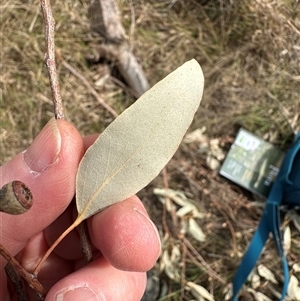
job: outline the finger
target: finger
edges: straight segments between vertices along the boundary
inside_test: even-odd
[[[84,146],[85,150],[87,150],[95,141],[99,136],[99,134],[92,134],[90,135],[89,135],[83,138]]]
[[[116,268],[128,271],[136,271],[140,272],[149,270],[155,263],[160,253],[160,241],[157,229],[149,217],[143,205],[138,197],[134,196],[124,201],[116,204],[93,216],[90,220],[89,226],[91,239],[95,247],[100,250],[104,257]]]
[[[2,185],[14,180],[19,180],[25,183],[31,189],[33,196],[33,205],[29,211],[19,216],[12,216],[0,212],[1,224],[1,239],[3,244],[14,255],[21,250],[28,239],[46,227],[63,212],[73,197],[75,189],[75,178],[78,165],[83,153],[83,143],[79,133],[70,123],[60,120],[51,119],[27,150],[19,154],[12,160],[4,165],[0,169],[0,182]]]
[[[69,274],[74,271],[74,262],[67,260],[63,260],[59,255],[58,257],[53,251],[44,263],[42,268],[38,275],[38,279],[43,286],[46,291],[47,291],[57,282],[61,279]],[[30,239],[25,248],[17,255],[17,259],[25,270],[29,272],[33,271],[40,259],[41,254],[45,254],[49,247],[42,232],[41,232],[36,235]],[[36,292],[28,287],[27,293],[28,293],[29,300],[36,300]]]
[[[130,272],[126,272],[116,269],[109,264],[103,257],[100,257],[87,266],[69,275],[54,285],[47,295],[45,301],[81,301],[85,300],[94,301],[105,300],[124,301],[128,300],[133,301],[140,301],[145,290],[146,280],[146,273]]]

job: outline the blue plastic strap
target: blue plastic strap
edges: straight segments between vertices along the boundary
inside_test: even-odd
[[[256,263],[259,258],[263,248],[268,238],[270,233],[268,224],[267,213],[268,212],[264,211],[263,216],[261,220],[258,228],[249,246],[237,271],[233,280],[233,301],[238,301],[237,297],[238,293],[246,281],[248,276],[251,272]]]
[[[275,183],[274,183],[269,196],[258,228],[242,260],[242,262],[233,280],[233,301],[237,301],[237,295],[256,263],[268,238],[270,233],[272,233],[278,253],[282,261],[284,280],[282,291],[282,296],[280,301],[283,301],[287,292],[289,280],[289,271],[286,257],[284,253],[283,240],[280,228],[280,221],[279,206],[283,204],[291,207],[300,206],[300,132],[299,132],[284,159]]]
[[[279,209],[278,205],[269,203],[267,205],[268,208],[267,211],[268,224],[271,229],[273,237],[277,250],[282,262],[284,281],[283,280],[282,295],[280,301],[284,300],[287,293],[288,286],[289,282],[289,271],[286,257],[284,251],[282,234],[280,228],[280,218]]]

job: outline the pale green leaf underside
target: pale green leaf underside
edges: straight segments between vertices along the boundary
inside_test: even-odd
[[[154,179],[171,158],[177,149],[193,118],[202,98],[204,80],[201,68],[194,59],[186,63],[155,85],[111,123],[88,150],[80,163],[76,181],[76,199],[79,219],[83,220],[108,206],[132,196]]]

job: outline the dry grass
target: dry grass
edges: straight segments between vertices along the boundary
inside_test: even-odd
[[[235,136],[238,127],[242,126],[262,136],[283,148],[288,146],[294,132],[300,129],[300,10],[298,1],[239,0],[187,1],[180,0],[140,1],[120,1],[124,25],[128,34],[128,39],[149,80],[153,84],[187,60],[194,57],[202,64],[206,83],[201,109],[197,113],[192,129],[206,125],[208,137],[218,137],[223,148],[228,149],[230,140]],[[186,236],[187,242],[191,243],[202,257],[203,261],[192,250],[179,234],[169,213],[163,214],[163,209],[152,194],[152,187],[164,187],[163,178],[159,177],[140,194],[146,205],[153,204],[148,208],[163,236],[167,230],[170,236],[166,248],[170,250],[177,245],[181,251],[180,281],[171,281],[164,273],[160,274],[161,284],[166,284],[166,294],[159,300],[192,300],[191,294],[183,289],[187,280],[203,285],[214,295],[216,300],[223,300],[226,284],[230,282],[261,215],[261,209],[252,205],[253,196],[240,188],[231,184],[207,168],[204,155],[200,155],[193,149],[183,145],[167,168],[170,189],[181,190],[192,196],[195,203],[206,216],[200,223],[207,236],[206,242],[200,244]],[[41,15],[38,8],[38,1],[7,0],[0,4],[1,43],[0,110],[1,164],[27,147],[53,113],[49,84],[43,60],[44,52],[44,39]],[[88,65],[85,57],[99,41],[91,35],[87,15],[88,0],[61,1],[56,0],[53,10],[56,21],[56,45],[61,57],[83,74],[110,106],[120,112],[134,101],[134,97],[117,85],[110,76],[102,83],[103,74],[109,75],[110,70],[100,65]],[[112,121],[112,117],[95,100],[80,81],[76,78],[58,60],[58,68],[67,118],[75,124],[83,135],[101,131]],[[274,247],[271,241],[260,262],[268,266],[280,281],[281,271]],[[300,259],[299,233],[292,228],[292,247],[288,257],[290,265]],[[274,300],[269,282],[263,281],[258,289]],[[244,300],[255,300],[248,296],[244,290]],[[205,264],[220,277],[215,278]]]

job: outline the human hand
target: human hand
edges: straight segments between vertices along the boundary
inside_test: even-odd
[[[110,207],[88,219],[89,232],[96,255],[96,260],[85,266],[77,231],[73,231],[60,243],[44,264],[38,278],[48,292],[45,301],[76,301],[111,300],[115,301],[140,300],[144,292],[146,281],[145,271],[153,266],[160,252],[160,244],[157,230],[149,218],[140,200],[135,196]],[[86,148],[96,139],[95,135],[82,139],[76,129],[66,121],[51,119],[28,149],[24,152],[19,154],[9,162],[0,167],[0,186],[17,179],[23,182],[31,189],[33,196],[33,205],[29,211],[21,215],[16,216],[0,213],[1,236],[0,241],[28,272],[32,272],[39,261],[51,244],[71,223],[76,211],[72,205],[68,207],[73,197],[75,190],[75,179],[78,166]],[[0,261],[0,300],[7,301],[17,301],[17,294],[10,289],[4,269],[6,262],[1,256]],[[35,292],[29,289],[28,294],[30,301],[36,300]]]

